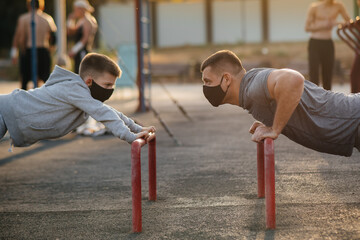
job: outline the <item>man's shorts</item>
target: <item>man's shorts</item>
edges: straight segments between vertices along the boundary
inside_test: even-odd
[[[46,48],[39,47],[38,49],[37,47],[37,74],[39,78],[45,82],[48,78],[50,74],[51,66],[51,58],[49,50]],[[32,48],[27,48],[29,49],[26,49],[25,53],[22,57],[20,65],[21,75],[22,73],[23,80],[27,82],[32,79],[32,75],[31,54]]]

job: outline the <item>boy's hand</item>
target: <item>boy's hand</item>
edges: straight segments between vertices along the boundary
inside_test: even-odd
[[[150,132],[145,138],[145,141],[148,143],[156,137],[154,136],[156,136],[154,132]]]
[[[140,132],[136,134],[137,138],[138,139],[142,138],[143,139],[148,143],[150,141],[155,138],[155,133],[146,131],[141,131],[143,132]]]
[[[156,131],[156,130],[154,126],[150,126],[148,127],[144,127],[143,126],[142,131],[147,131],[149,133],[155,133]]]

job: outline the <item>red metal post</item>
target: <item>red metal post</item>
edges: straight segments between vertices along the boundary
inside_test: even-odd
[[[132,143],[131,148],[132,177],[132,216],[133,232],[138,233],[142,231],[142,218],[141,195],[141,147],[146,144],[145,140],[141,139],[137,139]],[[156,201],[156,137],[153,140],[149,142],[149,151],[148,155],[149,167],[149,200]]]
[[[132,143],[131,148],[131,153],[132,175],[132,214],[133,232],[141,232],[142,230],[142,220],[141,197],[141,148],[145,143],[145,141],[141,139],[137,139]]]
[[[257,171],[258,189],[258,198],[264,198],[265,196],[265,191],[264,172],[264,142],[261,142],[257,144]]]
[[[275,171],[274,150],[274,146],[273,139],[267,138],[266,138],[264,142],[265,174],[265,190],[266,212],[266,228],[269,229],[275,229],[276,224],[275,209]]]
[[[149,200],[152,201],[156,201],[156,157],[156,138],[155,138],[147,144],[149,145],[148,149],[148,153],[149,169]]]

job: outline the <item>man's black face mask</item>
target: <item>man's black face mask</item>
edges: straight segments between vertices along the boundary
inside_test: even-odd
[[[99,100],[99,101],[103,102],[109,99],[112,94],[114,90],[115,89],[106,89],[97,84],[94,80],[92,80],[92,84],[90,88],[91,96],[95,99]]]
[[[218,107],[222,102],[225,97],[229,87],[229,85],[226,91],[223,91],[221,87],[221,84],[223,80],[224,76],[224,74],[221,79],[220,84],[216,86],[209,86],[203,85],[203,91],[204,95],[208,100],[214,107]]]

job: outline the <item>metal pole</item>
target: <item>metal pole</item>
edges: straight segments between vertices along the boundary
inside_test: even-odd
[[[152,77],[151,73],[152,69],[151,60],[151,55],[150,50],[152,45],[151,40],[152,23],[151,18],[151,6],[149,0],[145,0],[146,2],[147,20],[148,23],[146,24],[147,38],[148,47],[147,52],[147,57],[148,69],[147,73],[148,95],[148,107],[151,108],[152,100],[151,91]]]
[[[138,233],[142,231],[142,217],[141,194],[141,149],[146,143],[144,139],[138,139],[133,141],[131,145],[131,163],[132,193],[132,220],[133,232]],[[149,142],[148,150],[149,174],[149,201],[156,201],[156,137],[153,140]]]
[[[137,111],[144,112],[146,111],[144,95],[144,88],[143,69],[143,50],[141,45],[143,40],[142,35],[142,25],[141,21],[142,13],[142,1],[140,0],[135,0],[135,13],[136,31],[137,53],[137,83],[139,90],[139,103]]]
[[[66,35],[66,27],[65,23],[66,9],[66,0],[55,0],[56,21],[57,29],[56,40],[57,38],[57,64],[61,66],[67,66],[66,45],[66,40],[67,42]]]
[[[149,176],[149,200],[152,201],[156,201],[156,157],[156,138],[154,139],[148,143],[148,152]]]
[[[36,9],[35,6],[35,0],[32,0],[31,3],[31,11],[32,9],[31,16],[31,25],[32,41],[31,58],[32,76],[33,83],[35,89],[37,86],[37,60],[36,41],[36,33],[35,14]]]
[[[264,142],[264,151],[265,173],[265,190],[266,212],[266,228],[269,229],[275,229],[276,224],[275,209],[275,169],[274,150],[274,146],[273,139],[267,138],[266,138]]]
[[[258,198],[264,198],[265,196],[265,191],[264,172],[264,142],[261,142],[257,144],[257,171],[258,189]]]
[[[141,148],[145,143],[146,142],[142,139],[137,139],[132,143],[131,148],[131,159],[132,169],[131,173],[132,191],[132,220],[133,232],[141,232],[142,230],[142,219],[141,196]]]

